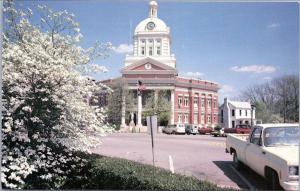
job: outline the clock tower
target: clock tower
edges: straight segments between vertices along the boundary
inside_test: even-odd
[[[157,13],[158,9],[158,5],[156,1],[149,1],[149,16],[145,19],[139,23],[135,29],[133,39],[133,45],[134,49],[133,51],[133,55],[127,55],[125,61],[125,67],[129,66],[141,60],[146,58],[150,58],[175,69],[176,67],[176,61],[175,57],[171,52],[171,44],[170,29],[165,23],[165,22],[158,18]]]
[[[121,70],[122,76],[118,78],[107,80],[103,82],[109,86],[116,82],[121,81],[126,89],[134,95],[137,100],[137,107],[126,107],[126,95],[122,95],[121,116],[121,129],[125,132],[147,132],[147,128],[145,118],[142,114],[145,103],[144,99],[153,96],[153,103],[157,106],[158,100],[164,97],[170,101],[170,115],[168,121],[164,121],[164,126],[166,123],[183,127],[186,124],[191,124],[195,127],[199,128],[206,127],[215,127],[218,123],[218,108],[217,104],[219,87],[217,83],[199,79],[187,78],[180,76],[176,68],[176,60],[174,54],[171,54],[171,41],[170,28],[166,25],[164,21],[158,18],[158,5],[156,1],[150,1],[148,18],[144,19],[136,26],[133,37],[133,51],[132,55],[126,55],[124,66]],[[167,111],[169,108],[161,108]]]

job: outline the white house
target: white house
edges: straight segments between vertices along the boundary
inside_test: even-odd
[[[251,107],[251,103],[249,102],[230,101],[226,97],[223,104],[219,107],[219,111],[220,117],[219,116],[221,128],[222,127],[228,128],[226,127],[232,128],[240,124],[247,124],[251,125],[251,123],[256,124],[255,115],[255,108]]]

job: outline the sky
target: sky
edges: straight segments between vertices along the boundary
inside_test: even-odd
[[[172,40],[171,52],[175,54],[177,61],[176,65],[180,75],[213,81],[219,84],[219,103],[223,102],[224,97],[235,98],[249,86],[266,82],[283,75],[299,73],[299,8],[298,3],[276,2],[271,3],[249,2],[245,3],[239,2],[224,3],[218,2],[198,2],[194,0],[181,1],[165,0],[158,0],[158,16],[170,27]],[[59,1],[18,1],[17,3],[26,8],[30,8],[34,11],[37,4],[44,4],[55,10],[65,10],[75,14],[77,20],[80,24],[80,28],[83,38],[80,44],[83,47],[91,47],[96,41],[105,42],[111,42],[114,48],[106,59],[97,59],[94,63],[105,66],[110,71],[93,76],[98,80],[102,80],[121,76],[120,71],[124,64],[125,55],[131,52],[132,36],[135,28],[141,20],[148,18],[148,0],[117,0]]]

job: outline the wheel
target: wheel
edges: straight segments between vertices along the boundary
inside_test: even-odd
[[[272,169],[269,169],[268,172],[268,179],[271,185],[272,190],[280,190],[282,189],[280,185],[278,176],[277,172]]]
[[[242,164],[238,159],[238,157],[235,151],[233,154],[233,165],[237,170],[241,169],[242,165]]]
[[[174,135],[177,133],[174,131],[173,130],[171,134]]]
[[[214,137],[217,137],[216,133],[215,135],[214,133]]]

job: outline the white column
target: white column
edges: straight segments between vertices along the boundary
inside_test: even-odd
[[[138,117],[137,126],[140,127],[142,126],[142,121],[141,123],[142,119],[142,95],[138,95],[138,114],[137,119]]]
[[[171,90],[171,110],[170,123],[173,124],[174,124],[174,114],[175,110],[174,105],[175,107],[174,100],[174,90]]]
[[[125,120],[126,109],[125,96],[122,96],[122,100],[121,115],[121,128],[125,128],[126,127]]]

